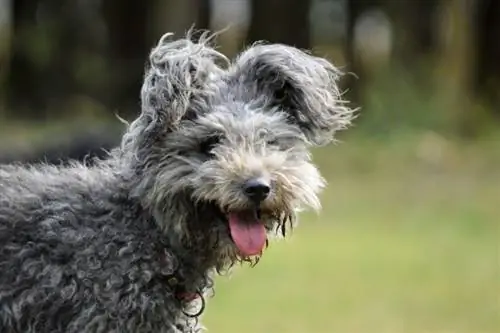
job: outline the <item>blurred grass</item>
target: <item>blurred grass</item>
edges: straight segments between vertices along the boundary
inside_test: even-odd
[[[323,209],[320,215],[303,214],[299,227],[288,240],[272,244],[255,268],[237,268],[232,277],[218,277],[215,297],[209,301],[204,323],[212,332],[413,332],[500,332],[500,263],[499,259],[500,223],[500,140],[488,139],[472,143],[445,140],[431,132],[420,137],[379,140],[349,137],[339,146],[320,149],[316,153],[316,159],[330,185],[322,195]]]

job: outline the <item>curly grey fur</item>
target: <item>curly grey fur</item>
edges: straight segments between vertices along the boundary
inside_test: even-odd
[[[241,189],[242,183],[252,177],[267,177],[272,183],[272,193],[262,204],[262,219],[270,235],[279,230],[286,231],[286,221],[292,221],[297,210],[303,207],[319,208],[318,193],[325,183],[309,157],[309,147],[330,142],[335,131],[347,128],[354,114],[343,104],[336,82],[340,74],[329,62],[285,45],[253,45],[232,62],[210,46],[210,35],[205,35],[196,43],[189,37],[173,41],[167,33],[151,52],[141,93],[142,113],[127,129],[120,146],[111,152],[108,158],[96,161],[90,166],[75,162],[69,166],[30,166],[10,165],[0,166],[0,333],[96,332],[194,332],[202,329],[196,318],[192,318],[185,312],[198,301],[186,302],[180,300],[170,279],[174,275],[185,291],[206,293],[211,290],[213,273],[223,271],[242,260],[229,235],[225,212],[248,209],[250,204]]]

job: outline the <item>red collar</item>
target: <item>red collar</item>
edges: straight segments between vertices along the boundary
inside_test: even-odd
[[[182,285],[179,281],[179,279],[174,276],[171,276],[167,278],[167,282],[168,284],[172,289],[177,299],[184,302],[190,302],[198,298],[202,298],[202,297],[199,291],[191,292],[187,291],[184,285]]]
[[[176,292],[176,298],[184,302],[190,302],[196,299],[201,298],[201,295],[198,293],[200,292]]]

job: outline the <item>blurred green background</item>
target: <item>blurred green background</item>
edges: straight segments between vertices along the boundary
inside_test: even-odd
[[[203,322],[210,332],[371,332],[500,332],[500,2],[493,0],[154,0],[147,1],[119,0],[0,0],[0,162],[57,162],[73,158],[82,160],[88,154],[99,156],[118,143],[123,128],[116,115],[131,121],[139,112],[139,91],[147,53],[162,33],[173,30],[180,37],[193,23],[198,29],[227,30],[217,38],[221,51],[232,57],[247,44],[260,40],[285,43],[308,49],[329,59],[347,73],[341,84],[352,107],[362,107],[353,129],[338,135],[339,144],[315,150],[314,156],[329,184],[322,195],[323,209],[320,214],[304,213],[292,237],[271,245],[256,268],[243,267],[217,280],[216,296],[210,302]]]

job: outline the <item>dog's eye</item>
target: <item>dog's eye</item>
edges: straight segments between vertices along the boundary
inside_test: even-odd
[[[221,137],[219,136],[211,136],[207,138],[207,139],[200,143],[200,152],[206,155],[211,155],[211,153],[215,146],[220,143],[221,139]]]
[[[275,146],[279,144],[277,143],[279,143],[277,139],[270,139],[266,141],[266,144],[269,146]]]

